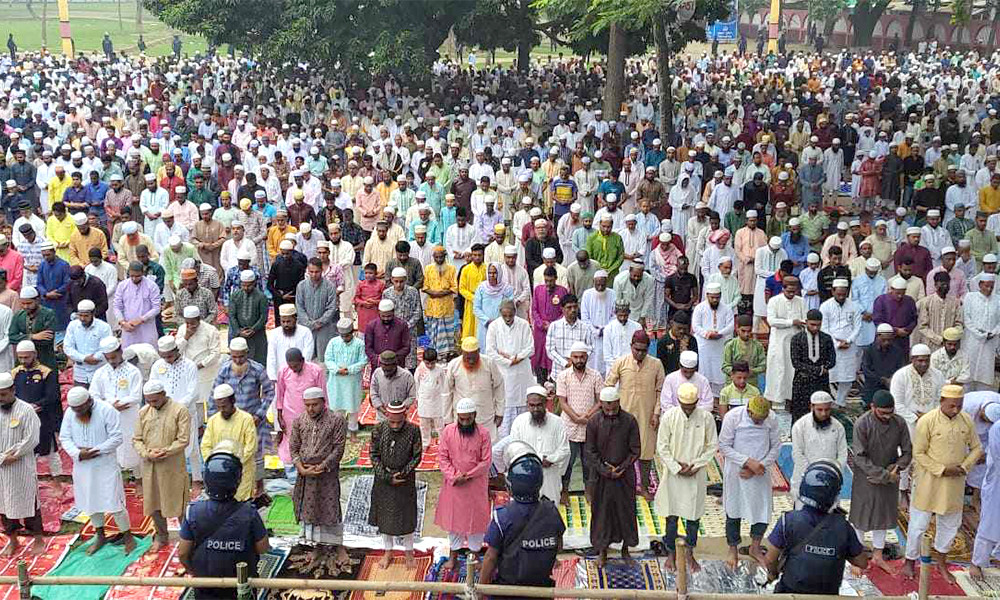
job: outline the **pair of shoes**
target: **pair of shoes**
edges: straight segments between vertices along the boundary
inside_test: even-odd
[[[272,498],[267,494],[265,493],[257,497],[252,500],[254,507],[258,509],[266,507],[272,505]]]

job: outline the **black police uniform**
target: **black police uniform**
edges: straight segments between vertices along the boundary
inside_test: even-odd
[[[523,503],[515,500],[496,510],[485,537],[485,542],[500,552],[495,583],[500,584],[546,587],[554,587],[555,583],[551,577],[561,539],[565,526],[554,503],[544,498],[537,502]]]
[[[256,542],[266,537],[266,529],[260,516],[251,503],[247,502],[205,500],[189,505],[180,532],[180,538],[194,543],[191,561],[194,575],[210,577],[236,577],[236,563],[247,562],[251,576],[256,576],[258,556],[255,548]],[[236,588],[195,588],[196,599],[230,599],[236,597]]]
[[[835,595],[839,592],[846,560],[860,555],[864,549],[853,528],[840,511],[826,514],[808,506],[801,510],[786,512],[775,526],[768,538],[772,545],[783,550],[786,560],[775,593],[793,593]]]

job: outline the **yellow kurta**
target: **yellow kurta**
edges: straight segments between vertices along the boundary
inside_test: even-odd
[[[485,280],[487,267],[485,263],[478,266],[470,262],[461,271],[458,283],[459,294],[465,299],[461,334],[462,338],[470,336],[475,337],[477,332],[477,321],[472,309],[475,292],[480,283]]]
[[[254,487],[256,472],[255,460],[257,447],[257,432],[253,416],[243,410],[237,409],[229,419],[224,418],[221,413],[217,413],[208,419],[201,444],[201,451],[203,458],[207,459],[220,442],[227,441],[232,442],[234,452],[240,459],[243,467],[242,476],[235,498],[238,502],[250,499]]]
[[[136,452],[142,461],[143,493],[143,513],[149,517],[158,509],[165,518],[181,517],[189,497],[188,473],[186,469],[185,452],[189,440],[190,426],[189,409],[169,399],[158,411],[148,404],[141,409],[133,440]],[[149,460],[150,452],[157,449],[166,449],[166,456],[156,461]]]
[[[48,196],[49,208],[56,202],[62,202],[64,191],[72,185],[72,179],[69,175],[65,175],[62,179],[53,176],[48,185]]]
[[[636,418],[639,426],[641,447],[640,460],[652,460],[656,452],[657,431],[650,423],[651,417],[657,409],[665,376],[662,364],[658,359],[647,355],[641,365],[637,363],[632,353],[630,352],[615,361],[606,377],[606,386],[619,386],[621,408]]]
[[[424,267],[424,283],[423,290],[436,292],[445,291],[454,292],[451,296],[436,298],[427,297],[425,301],[425,316],[429,318],[438,318],[453,317],[455,308],[455,296],[457,292],[456,271],[454,266],[447,263],[439,267],[435,262]]]
[[[714,417],[709,411],[698,408],[688,417],[679,406],[674,406],[663,413],[658,431],[656,461],[661,480],[655,496],[654,507],[660,516],[678,516],[686,520],[698,520],[704,515],[707,492],[707,472],[705,468],[713,459],[718,448],[718,440]],[[680,476],[681,462],[693,465],[697,472],[692,476]]]
[[[280,251],[279,245],[287,233],[298,233],[298,228],[287,224],[283,229],[276,225],[272,225],[267,231],[266,244],[266,248],[269,255],[272,260],[277,256]]]
[[[915,462],[915,489],[912,500],[914,508],[939,515],[962,511],[966,476],[950,477],[942,476],[944,469],[951,466],[962,466],[967,473],[976,464],[983,452],[980,441],[971,418],[967,413],[961,412],[953,419],[947,417],[937,408],[923,415],[917,422],[913,445],[913,454]]]
[[[77,227],[72,217],[67,213],[65,217],[62,221],[58,220],[54,215],[49,216],[46,222],[45,238],[56,246],[56,255],[68,262],[72,261],[69,247],[72,234],[77,231]]]

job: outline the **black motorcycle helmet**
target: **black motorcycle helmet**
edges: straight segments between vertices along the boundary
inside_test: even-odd
[[[241,460],[227,450],[215,450],[205,462],[203,474],[204,484],[207,494],[212,500],[221,501],[228,501],[233,500],[242,479],[243,469]]]
[[[543,469],[541,460],[530,445],[516,440],[508,446],[505,452],[508,464],[507,479],[512,497],[517,501],[524,503],[538,502],[539,494],[543,481]]]
[[[799,488],[799,500],[805,505],[810,506],[822,512],[829,512],[838,500],[843,480],[840,468],[833,462],[825,460],[820,460],[809,465],[801,480]]]

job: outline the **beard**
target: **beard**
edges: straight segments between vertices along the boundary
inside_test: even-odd
[[[832,417],[827,417],[826,419],[822,420],[817,419],[815,415],[813,415],[814,425],[819,429],[825,429],[831,426],[832,422]]]
[[[471,364],[467,360],[463,358],[462,365],[465,370],[469,372],[474,372],[478,370],[481,364],[481,360],[478,356]]]
[[[531,423],[536,426],[541,426],[545,424],[547,415],[543,412],[536,416],[533,412],[531,418]]]
[[[1,404],[0,405],[0,411],[7,412],[11,412],[12,409],[14,404],[12,401],[11,403]]]
[[[474,421],[468,425],[458,424],[458,431],[462,437],[469,437],[475,433],[477,425]]]

